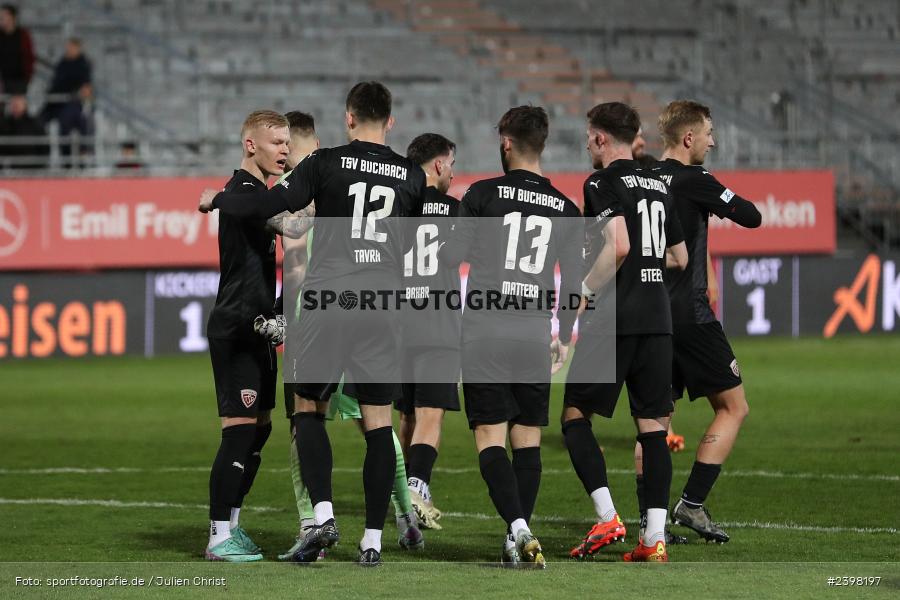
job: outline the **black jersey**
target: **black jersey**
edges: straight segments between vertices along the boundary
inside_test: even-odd
[[[265,219],[250,216],[240,217],[220,213],[218,233],[219,259],[221,272],[216,300],[208,321],[207,336],[214,338],[233,338],[254,336],[252,322],[257,315],[272,315],[275,296],[275,237],[266,227]],[[236,171],[223,190],[241,197],[266,190],[265,184],[246,171],[242,169]]]
[[[550,342],[550,319],[555,299],[559,301],[560,339],[568,344],[577,313],[577,301],[581,295],[583,220],[576,205],[551,185],[549,179],[525,170],[513,170],[501,177],[476,182],[468,190],[461,201],[458,218],[450,242],[441,250],[441,260],[453,265],[467,259],[470,264],[463,321],[463,340],[500,339]],[[558,262],[560,269],[560,293],[555,293],[555,268]]]
[[[458,215],[460,201],[440,192],[434,187],[427,187],[421,210],[421,216],[414,219],[406,244],[407,250],[404,256],[404,290],[406,301],[403,318],[403,341],[406,346],[427,346],[459,348],[461,311],[454,307],[461,307],[460,291],[461,287],[458,267],[439,263],[438,254],[439,246],[447,241],[454,218]]]
[[[687,268],[683,271],[669,270],[666,275],[667,286],[670,294],[673,320],[677,323],[708,323],[716,320],[707,298],[707,256],[709,215],[713,214],[721,218],[728,218],[745,227],[758,227],[761,222],[761,215],[753,203],[742,198],[724,186],[702,166],[685,165],[674,159],[668,159],[657,163],[652,172],[669,185],[683,230],[689,256]]]
[[[425,194],[425,175],[420,166],[399,155],[386,146],[368,142],[355,141],[345,146],[317,150],[302,161],[292,173],[267,192],[248,202],[228,194],[218,194],[212,204],[222,212],[241,214],[249,213],[268,218],[286,210],[296,212],[315,202],[315,251],[311,256],[303,287],[320,287],[327,282],[353,276],[357,282],[364,275],[366,281],[378,282],[381,289],[398,289],[402,275],[405,219],[395,218],[415,215],[420,208]]]
[[[616,335],[672,334],[672,322],[669,297],[664,281],[666,249],[683,241],[683,235],[674,206],[674,201],[665,183],[646,170],[639,169],[634,161],[621,159],[590,175],[584,184],[585,218],[589,224],[586,231],[586,258],[589,266],[593,264],[604,243],[603,229],[613,217],[621,216],[625,218],[630,246],[629,252],[616,274],[615,281]],[[585,312],[584,331],[592,333],[610,333],[609,323],[601,310],[595,314]],[[612,292],[612,285],[608,285],[598,293],[601,304]]]

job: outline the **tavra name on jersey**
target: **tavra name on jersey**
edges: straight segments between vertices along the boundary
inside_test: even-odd
[[[423,204],[422,213],[424,215],[449,215],[450,211],[450,206],[447,204],[439,202],[427,202]]]
[[[497,187],[499,198],[504,199],[509,199],[541,206],[547,206],[561,212],[565,209],[565,200],[552,195],[519,188],[512,186],[498,185]]]
[[[391,177],[402,180],[407,180],[407,169],[399,165],[389,163],[372,161],[355,157],[342,156],[341,159],[342,168],[357,170],[366,173]]]
[[[655,178],[650,178],[633,175],[626,175],[620,177],[626,187],[631,188],[640,187],[649,190],[657,191],[663,194],[667,194],[667,187],[663,182]]]
[[[382,263],[382,257],[380,251],[376,249],[354,249],[354,259],[357,264],[364,263]]]

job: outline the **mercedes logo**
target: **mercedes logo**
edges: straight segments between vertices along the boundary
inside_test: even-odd
[[[0,257],[8,256],[17,252],[24,242],[27,234],[27,214],[22,200],[15,194],[8,190],[0,189]]]

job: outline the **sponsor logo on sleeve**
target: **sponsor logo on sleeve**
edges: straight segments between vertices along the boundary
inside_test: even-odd
[[[730,202],[731,200],[735,195],[735,193],[731,191],[732,190],[726,188],[722,193],[720,197],[726,204]]]

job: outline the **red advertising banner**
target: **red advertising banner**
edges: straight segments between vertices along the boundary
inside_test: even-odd
[[[0,181],[0,271],[46,269],[84,269],[154,267],[217,267],[217,214],[204,215],[195,210],[200,193],[205,187],[220,188],[228,177],[212,178],[70,179]],[[713,217],[711,221],[710,248],[713,254],[748,255],[833,252],[836,245],[834,183],[831,171],[720,171],[715,175],[736,193],[755,202],[764,216],[761,229],[747,230]],[[582,205],[582,186],[587,173],[551,173],[552,183],[578,204]],[[460,198],[471,182],[499,174],[466,174],[455,178],[450,194]]]
[[[709,249],[715,255],[818,254],[832,254],[836,247],[836,212],[833,172],[826,170],[803,171],[718,171],[714,173],[718,180],[736,194],[754,202],[762,215],[762,226],[757,229],[747,229],[713,216],[710,220]],[[558,173],[549,175],[554,186],[582,207],[582,186],[588,173]],[[460,198],[471,182],[498,174],[468,175],[455,177],[450,194]]]
[[[65,179],[49,180],[0,180],[0,270],[63,269],[80,269],[167,266],[217,266],[217,214],[205,215],[196,211],[199,194],[205,187],[220,188],[228,179],[222,178]]]
[[[762,215],[762,226],[757,229],[745,229],[729,221],[711,217],[709,241],[710,252],[715,255],[791,254],[832,254],[836,248],[836,210],[833,172],[825,170],[809,171],[725,171],[714,173],[720,182],[736,194],[754,202]]]

